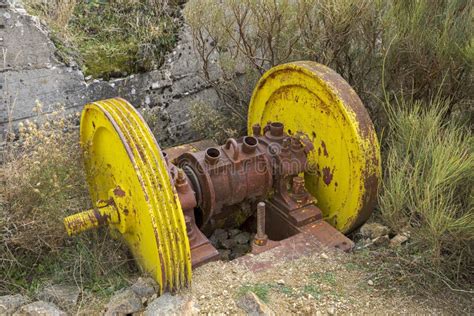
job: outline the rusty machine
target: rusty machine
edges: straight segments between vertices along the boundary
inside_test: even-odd
[[[328,246],[350,251],[354,243],[344,235],[361,225],[370,215],[376,199],[377,188],[381,175],[379,146],[374,128],[365,108],[354,91],[337,73],[322,65],[312,62],[295,62],[274,67],[264,74],[256,86],[249,105],[248,122],[248,135],[237,139],[230,138],[221,146],[208,142],[179,146],[162,151],[155,138],[139,113],[125,100],[118,98],[95,102],[85,106],[81,119],[80,138],[94,209],[67,217],[64,221],[67,231],[71,235],[102,225],[108,225],[115,236],[122,238],[129,247],[141,269],[155,278],[163,291],[176,290],[190,283],[192,268],[218,258],[219,254],[207,238],[217,227],[237,227],[252,217],[256,225],[252,252],[257,253],[276,247],[282,242],[302,233]]]

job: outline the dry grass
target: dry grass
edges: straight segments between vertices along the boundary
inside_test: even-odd
[[[90,200],[86,184],[78,138],[77,114],[67,114],[62,108],[47,115],[42,114],[40,103],[36,108],[39,117],[19,125],[18,134],[10,134],[4,153],[2,170],[4,186],[0,208],[0,273],[2,277],[0,281],[0,293],[23,292],[34,296],[41,287],[49,283],[60,283],[75,284],[83,290],[101,295],[108,295],[126,283],[127,275],[136,270],[126,251],[120,243],[111,239],[107,231],[91,232],[75,238],[68,238],[63,225],[62,220],[65,216],[89,208]]]

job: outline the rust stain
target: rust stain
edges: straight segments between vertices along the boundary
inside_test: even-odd
[[[333,178],[333,174],[330,169],[329,167],[325,167],[322,169],[323,175],[323,180],[326,185],[329,185],[331,182]]]
[[[98,210],[94,209],[93,214],[99,225],[102,226],[106,224],[109,220],[109,216],[107,215],[102,215]]]
[[[119,187],[121,186],[117,186],[113,191],[115,196],[122,197],[126,196],[125,195],[125,191],[124,191]]]
[[[323,149],[324,156],[328,157],[328,153],[325,142],[323,141],[321,141],[321,145]]]

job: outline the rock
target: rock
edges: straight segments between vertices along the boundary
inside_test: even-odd
[[[66,316],[67,314],[63,311],[59,309],[55,304],[49,302],[41,301],[38,301],[25,305],[24,305],[17,310],[13,315],[16,316]]]
[[[223,241],[222,240],[221,244],[223,248],[228,249],[232,249],[236,244],[236,243],[235,239],[228,239]]]
[[[258,298],[256,294],[252,292],[248,292],[236,301],[237,306],[243,310],[249,315],[275,315],[274,311]]]
[[[219,251],[220,255],[220,259],[224,261],[229,261],[231,258],[231,250],[225,249],[227,250],[223,250]]]
[[[105,315],[131,314],[138,312],[143,308],[143,305],[141,299],[132,289],[126,289],[118,292],[114,294],[114,295],[110,300],[106,307],[106,311]]]
[[[277,284],[280,285],[285,285],[285,281],[282,279],[281,279],[277,281]]]
[[[190,296],[173,295],[166,293],[151,302],[146,309],[143,315],[145,316],[160,315],[197,315],[199,312],[199,308]]]
[[[250,248],[250,246],[248,245],[244,245],[238,244],[231,250],[233,250],[230,256],[230,259],[234,259],[238,257],[242,256],[249,252]]]
[[[231,229],[227,232],[229,233],[229,238],[231,238],[239,234],[240,233],[242,232],[238,229]]]
[[[389,246],[392,248],[396,248],[400,246],[407,241],[408,241],[409,237],[404,234],[397,234],[397,235],[393,237],[390,241],[390,242]]]
[[[8,315],[12,314],[21,306],[29,302],[29,299],[25,296],[18,294],[14,295],[10,295],[0,296],[0,315]]]
[[[329,308],[328,306],[327,313],[329,315],[334,315],[336,314],[336,310],[334,306],[330,306]]]
[[[372,240],[373,245],[378,246],[376,247],[381,247],[386,246],[390,243],[390,239],[388,235],[382,235],[384,236],[380,236]]]
[[[223,241],[227,240],[228,238],[228,232],[222,229],[216,229],[212,236],[210,238],[211,243],[215,246],[219,248],[221,247]]]
[[[242,232],[240,233],[234,237],[234,239],[237,243],[242,245],[244,244],[248,244],[250,240],[250,233],[246,232]]]
[[[329,257],[327,254],[323,253],[319,256],[322,258],[326,260],[330,258]]]
[[[374,284],[374,282],[373,281],[369,279],[367,282],[367,283],[369,286],[373,286]]]
[[[81,291],[77,286],[57,284],[55,285],[50,285],[42,289],[38,294],[38,298],[41,300],[53,303],[59,306],[66,307],[71,307],[77,305]]]
[[[155,294],[158,288],[157,284],[153,279],[149,277],[144,277],[146,278],[139,277],[135,283],[131,286],[131,290],[141,298],[149,298]]]
[[[378,223],[366,223],[360,228],[360,232],[363,237],[373,239],[389,234],[389,228]]]

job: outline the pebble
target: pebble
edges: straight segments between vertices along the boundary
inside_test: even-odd
[[[150,303],[143,314],[143,316],[160,315],[197,315],[199,312],[199,308],[192,298],[193,297],[178,295],[171,295],[170,293],[166,293],[161,296]]]
[[[368,280],[367,283],[368,285],[373,286],[374,284],[374,282],[372,280]]]
[[[236,303],[238,307],[245,311],[249,315],[263,315],[272,316],[276,313],[266,304],[259,299],[256,294],[252,292],[249,292],[244,295],[240,297]]]
[[[51,316],[66,316],[67,314],[52,303],[48,302],[41,301],[38,301],[25,305],[24,305],[17,310],[13,315],[16,316],[21,316],[25,315],[32,316],[40,316],[44,315]]]
[[[68,307],[75,306],[78,302],[81,291],[77,286],[59,284],[51,285],[47,286],[41,290],[38,294],[38,298],[41,300],[53,303],[59,306],[65,307],[64,306]]]
[[[117,292],[114,294],[107,305],[107,311],[105,315],[130,314],[138,312],[143,308],[142,299],[131,289],[126,289]]]
[[[13,313],[21,306],[28,303],[29,299],[25,296],[18,294],[14,295],[10,295],[0,296],[0,315],[8,315]]]
[[[329,315],[335,315],[336,311],[335,307],[331,306],[327,309],[328,316]]]
[[[326,260],[330,258],[329,257],[327,254],[323,253],[319,256],[322,258]]]

